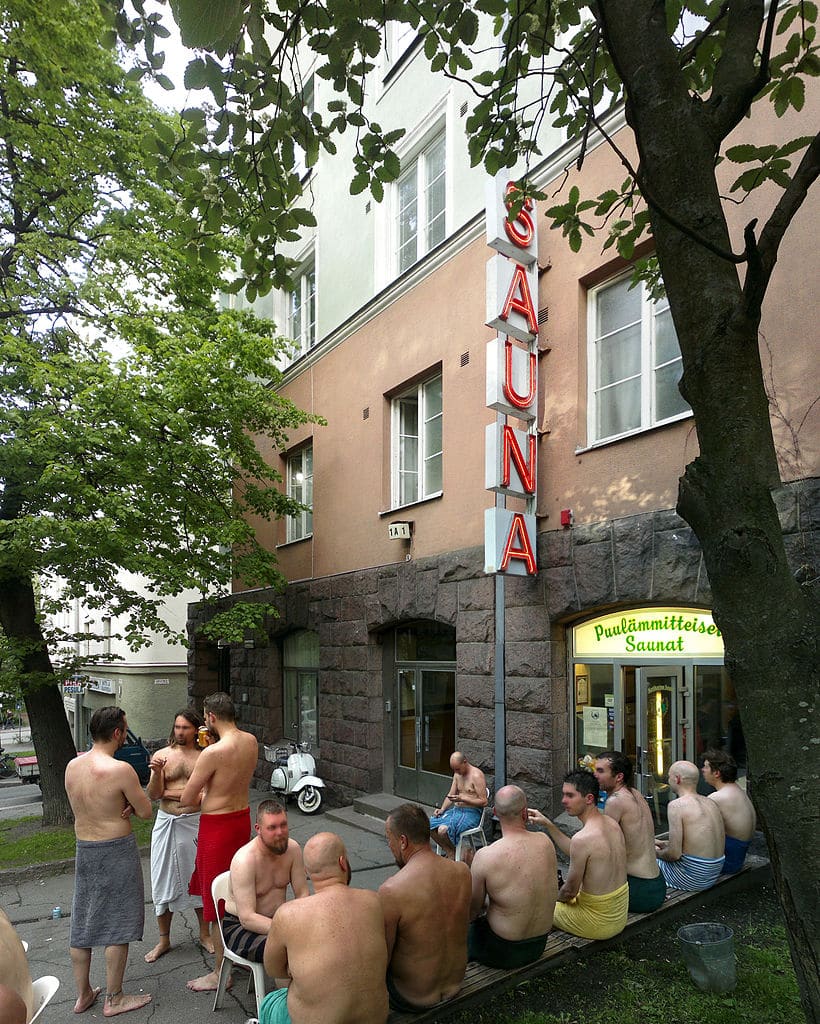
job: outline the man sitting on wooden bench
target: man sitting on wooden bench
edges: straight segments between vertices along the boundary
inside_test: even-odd
[[[704,781],[715,788],[715,792],[709,794],[709,799],[715,802],[721,811],[725,832],[725,859],[721,874],[732,874],[742,869],[750,843],[755,831],[756,817],[754,806],[744,790],[737,784],[738,768],[734,758],[724,751],[712,748],[704,751],[702,771]]]
[[[558,894],[553,924],[563,931],[589,939],[604,939],[613,937],[622,931],[627,921],[629,894],[626,875],[626,851],[623,833],[614,820],[601,814],[597,807],[599,787],[596,777],[589,771],[578,769],[566,774],[562,791],[562,806],[568,814],[581,820],[582,828],[570,839],[556,825],[537,810],[528,809],[530,823],[546,827],[552,839],[571,860],[568,875]]]
[[[724,850],[725,833],[720,809],[715,802],[696,792],[699,776],[698,766],[688,761],[677,761],[669,768],[669,786],[679,797],[668,804],[669,839],[655,842],[659,867],[664,875],[668,887],[690,891],[701,891],[714,885],[721,873],[725,861]]]
[[[491,845],[478,850],[472,864],[472,882],[471,923],[468,935],[468,959],[496,968],[517,968],[536,961],[543,953],[552,924],[558,888],[556,855],[552,844],[544,833],[527,831],[526,795],[518,786],[508,785],[499,790],[495,798],[494,812],[500,822],[502,838]]]

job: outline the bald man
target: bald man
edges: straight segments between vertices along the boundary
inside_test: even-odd
[[[487,789],[485,776],[481,770],[471,764],[463,752],[457,751],[450,756],[450,768],[454,773],[451,785],[447,794],[439,807],[435,808],[430,824],[433,839],[441,848],[449,859],[454,859],[456,846],[462,833],[477,826],[480,822],[482,809],[487,805]]]
[[[543,952],[552,925],[557,895],[557,863],[553,844],[544,833],[527,831],[528,816],[526,796],[518,786],[508,785],[499,790],[495,797],[494,812],[500,822],[502,839],[477,851],[471,866],[472,882],[471,923],[468,938],[468,958],[496,968],[515,968],[534,962]]]
[[[31,1017],[33,1005],[32,981],[24,948],[7,915],[0,908],[0,1020],[5,1024],[27,1024]]]
[[[303,853],[305,869],[313,885],[314,895],[280,905],[273,917],[265,947],[264,966],[267,974],[278,979],[290,977],[289,986],[267,994],[261,1003],[259,1024],[384,1024],[388,1014],[388,1000],[385,982],[387,959],[384,920],[378,895],[370,891],[349,888],[351,872],[344,844],[338,835],[323,831],[307,841]]]
[[[669,839],[655,841],[658,865],[669,888],[700,892],[714,885],[721,873],[724,863],[725,830],[720,810],[715,802],[697,793],[699,774],[697,766],[690,761],[676,761],[669,769],[669,786],[677,796],[668,806]]]

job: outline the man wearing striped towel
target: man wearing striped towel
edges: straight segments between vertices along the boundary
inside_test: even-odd
[[[698,766],[688,761],[676,761],[669,769],[669,786],[677,796],[668,806],[669,839],[655,841],[658,864],[669,888],[698,891],[711,887],[717,880],[723,868],[725,835],[722,817],[716,803],[696,792],[699,776]]]

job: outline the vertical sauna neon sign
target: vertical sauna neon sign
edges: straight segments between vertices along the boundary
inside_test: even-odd
[[[487,243],[497,253],[487,263],[486,324],[497,331],[497,337],[487,344],[486,405],[501,415],[485,429],[485,487],[505,497],[522,498],[527,501],[527,512],[515,512],[499,504],[485,511],[485,572],[518,575],[536,575],[534,502],[537,484],[537,446],[534,428],[537,411],[537,234],[532,201],[528,199],[512,222],[508,217],[514,185],[503,173],[489,182],[486,207]],[[505,421],[508,416],[521,422],[525,429],[518,429]]]

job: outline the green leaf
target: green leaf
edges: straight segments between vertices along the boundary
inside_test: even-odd
[[[183,44],[192,49],[213,49],[219,52],[235,39],[242,23],[245,6],[245,0],[176,0],[171,0],[171,7],[176,21],[179,27]]]

